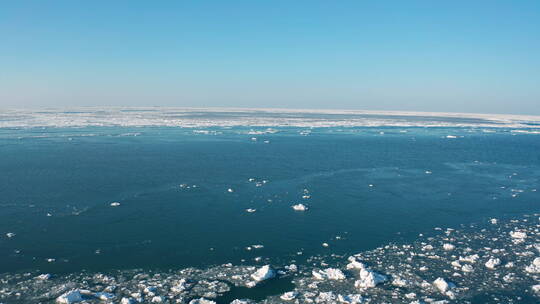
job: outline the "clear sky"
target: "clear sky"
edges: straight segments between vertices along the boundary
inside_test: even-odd
[[[302,1],[298,0],[248,1],[223,0],[219,1],[20,1],[0,1],[0,107],[107,106],[155,106],[254,107],[315,108],[540,114],[540,0],[477,1]]]

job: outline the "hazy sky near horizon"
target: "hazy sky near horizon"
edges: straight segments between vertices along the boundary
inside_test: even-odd
[[[540,1],[301,1],[21,1],[0,2],[0,107],[131,106],[260,107],[431,111],[531,114],[540,115]]]

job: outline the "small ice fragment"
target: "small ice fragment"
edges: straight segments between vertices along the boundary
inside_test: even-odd
[[[349,269],[362,269],[366,267],[362,262],[358,261],[356,257],[352,256],[351,255],[348,259],[348,260],[350,263],[346,265],[346,268]]]
[[[253,304],[254,302],[250,301],[252,300],[242,299],[236,299],[229,303],[232,304]]]
[[[472,255],[471,255],[463,257],[460,256],[459,259],[459,261],[464,262],[473,263],[474,265],[479,258],[480,257],[476,254]]]
[[[49,275],[48,273],[46,274],[42,274],[35,277],[35,279],[43,281],[49,280],[52,277],[50,273]]]
[[[304,211],[308,210],[308,207],[303,204],[299,203],[301,204],[298,204],[291,206],[295,211]]]
[[[531,264],[525,267],[525,271],[531,273],[540,273],[540,257],[536,257]]]
[[[438,277],[433,283],[433,284],[440,292],[445,293],[452,288],[456,287],[455,286],[453,283],[447,282],[444,278]]]
[[[46,261],[50,263],[54,262],[57,260],[54,258],[47,258]]]
[[[329,247],[329,244],[327,243],[322,243],[322,246],[325,247]]]
[[[9,238],[11,238],[15,236],[16,234],[11,232],[7,232],[9,233],[6,233],[6,236]]]
[[[458,137],[454,135],[447,135],[446,138],[453,139]]]
[[[256,209],[250,208],[246,209],[245,211],[249,213],[253,213],[256,212]]]
[[[232,193],[235,191],[231,188],[228,188],[227,192]]]
[[[474,270],[474,269],[471,265],[467,264],[466,264],[462,266],[461,269],[464,272],[473,272]]]
[[[137,303],[137,301],[131,298],[123,297],[120,302],[120,304],[133,304]]]
[[[265,265],[257,270],[256,272],[251,275],[251,279],[252,278],[257,282],[263,281],[275,277],[276,274],[274,269],[269,265]]]
[[[153,298],[152,296],[151,303],[160,303],[164,302],[165,298],[161,296],[154,296]],[[210,301],[211,303],[215,303],[216,302]]]
[[[197,299],[194,299],[189,302],[189,304],[218,304],[214,301],[205,299],[206,298],[201,298]]]
[[[355,282],[355,287],[360,288],[372,288],[379,284],[383,283],[383,282],[387,281],[387,277],[384,275],[375,272],[371,270],[366,268],[362,268],[360,271],[359,276],[360,274],[360,279],[356,281]]]
[[[449,251],[453,250],[456,247],[452,244],[447,243],[443,244],[443,246],[444,250]]]
[[[540,295],[540,284],[535,285],[531,286],[532,291],[536,294]]]
[[[427,170],[426,169],[425,174],[432,174],[432,171]]]
[[[525,239],[527,236],[528,235],[524,232],[518,231],[512,231],[509,233],[512,238],[517,239]]]
[[[485,264],[486,267],[490,269],[494,269],[501,264],[501,260],[498,258],[490,258]]]
[[[399,277],[397,277],[393,279],[392,284],[393,285],[397,287],[405,287],[410,284],[409,283],[408,281]]]
[[[498,223],[498,220],[495,218],[491,218],[493,219],[490,219],[491,224],[495,224],[494,225]]]
[[[56,299],[56,302],[62,304],[68,304],[80,302],[84,301],[84,299],[79,289],[74,289],[63,294]]]
[[[105,292],[97,292],[94,296],[103,301],[109,301],[115,298],[115,295],[111,293]]]
[[[359,304],[363,302],[363,299],[361,295],[359,294],[355,294],[343,295],[339,294],[338,297],[338,301],[345,304]]]
[[[287,292],[281,295],[280,298],[281,299],[285,301],[291,301],[295,299],[297,297],[298,293],[295,291],[289,291],[291,292]]]
[[[326,280],[324,279],[333,280],[343,280],[346,278],[344,274],[341,270],[334,268],[328,268],[324,270],[312,270],[312,274],[316,279],[321,280]]]
[[[120,203],[118,202],[114,202],[110,204],[110,206],[115,207],[120,206]]]

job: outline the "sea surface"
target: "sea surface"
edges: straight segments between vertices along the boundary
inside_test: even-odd
[[[52,302],[67,290],[79,288],[102,290],[107,283],[83,283],[97,274],[130,277],[159,273],[177,276],[187,269],[210,272],[238,267],[243,273],[269,264],[277,270],[293,263],[301,270],[296,273],[278,272],[280,278],[249,288],[225,276],[217,280],[228,285],[212,296],[203,292],[179,295],[162,292],[163,301],[186,303],[201,296],[224,304],[238,298],[279,303],[281,293],[297,290],[296,301],[308,303],[297,278],[310,278],[312,269],[331,267],[345,269],[348,255],[372,253],[391,244],[417,244],[422,236],[435,239],[441,229],[462,229],[467,236],[489,234],[490,220],[525,226],[516,229],[532,230],[525,242],[523,268],[539,256],[538,216],[540,204],[540,128],[535,120],[490,120],[485,118],[385,114],[228,111],[144,110],[119,109],[103,111],[91,110],[30,112],[3,112],[0,118],[0,281],[0,303]],[[524,277],[501,294],[495,290],[476,294],[470,290],[456,293],[455,297],[431,291],[408,298],[385,298],[370,291],[359,291],[366,302],[373,298],[398,303],[432,299],[470,303],[537,303],[540,299],[531,286],[539,283],[537,274],[523,271],[515,273]],[[470,274],[464,274],[448,265],[449,272],[440,269],[423,279],[428,282],[439,276],[456,281],[455,271],[472,279],[474,275],[486,276],[485,266]],[[39,274],[52,274],[43,287],[20,288]],[[112,291],[116,302],[134,292],[126,286]],[[291,207],[300,203],[308,210],[298,211]],[[460,251],[459,240],[449,241]],[[378,289],[390,288],[390,279]],[[356,274],[344,272],[354,282]],[[113,285],[122,286],[117,276]],[[54,294],[46,294],[54,288],[59,291]],[[474,241],[462,249],[475,246]]]

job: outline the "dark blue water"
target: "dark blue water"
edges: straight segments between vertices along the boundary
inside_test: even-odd
[[[391,241],[413,239],[419,234],[438,226],[451,227],[493,217],[503,217],[539,211],[540,136],[532,134],[513,134],[504,129],[491,133],[462,128],[314,128],[308,136],[300,135],[301,128],[277,128],[277,133],[254,135],[247,133],[251,128],[207,128],[211,134],[200,134],[184,128],[149,127],[133,128],[94,127],[65,129],[56,128],[0,129],[0,272],[16,272],[35,269],[56,273],[138,268],[164,269],[211,265],[229,262],[250,263],[259,255],[273,264],[325,253],[352,253],[375,248]],[[305,212],[295,212],[290,206],[302,202],[310,208]],[[248,251],[244,247],[261,243],[265,248]],[[308,189],[311,198],[303,200],[304,189]],[[110,207],[111,202],[120,202],[120,207]],[[461,136],[457,138],[446,138],[446,134]],[[257,209],[254,213],[245,212],[247,208]],[[15,237],[7,238],[7,232],[15,233]]]

